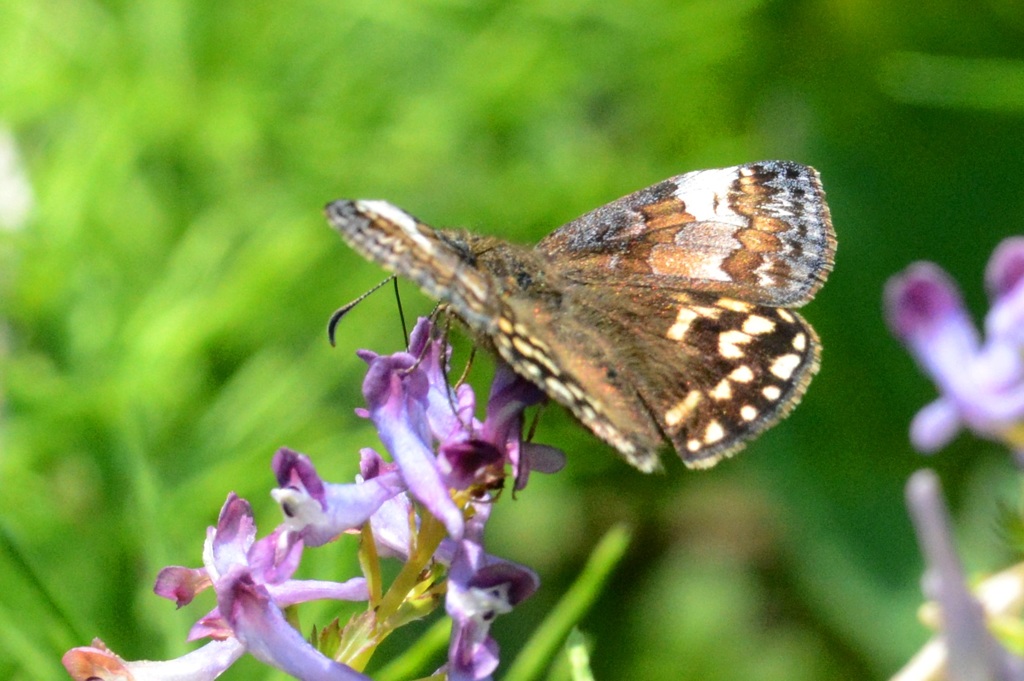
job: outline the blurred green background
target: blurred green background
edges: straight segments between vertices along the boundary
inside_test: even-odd
[[[9,0],[0,9],[0,353],[3,409],[0,422],[0,679],[61,679],[60,654],[98,635],[127,659],[173,657],[188,649],[183,635],[211,600],[179,612],[150,592],[155,574],[165,564],[199,565],[203,535],[230,489],[252,500],[264,532],[280,520],[271,499],[270,456],[282,444],[307,452],[327,479],[351,480],[360,447],[377,445],[372,428],[354,415],[364,365],[352,353],[362,346],[389,353],[403,345],[393,296],[379,292],[346,318],[333,351],[323,331],[329,313],[382,278],[381,270],[350,252],[323,223],[321,205],[337,197],[386,198],[438,226],[463,226],[527,243],[608,200],[687,170],[779,157],[815,165],[823,177],[840,241],[835,272],[806,314],[824,339],[823,367],[799,410],[740,455],[709,472],[688,472],[675,460],[662,476],[635,473],[557,408],[545,410],[537,439],[568,451],[568,470],[542,478],[496,507],[488,541],[493,552],[539,570],[542,592],[494,627],[507,663],[575,576],[598,537],[618,520],[632,524],[636,538],[606,594],[584,620],[598,679],[883,679],[897,670],[929,635],[916,619],[922,565],[903,505],[903,482],[918,466],[937,466],[956,515],[960,549],[971,572],[996,569],[1012,559],[995,523],[1000,506],[1016,506],[1015,475],[1005,451],[965,435],[932,460],[912,452],[905,435],[910,418],[935,392],[883,326],[879,300],[885,278],[915,259],[935,260],[957,277],[975,314],[983,312],[982,269],[995,244],[1024,226],[1024,4],[1011,0],[921,2],[768,0],[298,1],[283,3],[93,0]],[[336,579],[355,573],[353,543],[307,552],[304,574]],[[280,678],[250,660],[228,672],[227,679]],[[406,312],[427,313],[432,305],[405,285]],[[492,363],[479,359],[472,380],[484,391]],[[329,610],[311,610],[305,624],[324,622]]]

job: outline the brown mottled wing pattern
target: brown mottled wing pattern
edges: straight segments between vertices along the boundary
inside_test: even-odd
[[[367,258],[417,283],[427,294],[439,298],[518,373],[535,383],[635,466],[646,471],[659,467],[658,450],[667,439],[690,467],[709,467],[785,415],[797,403],[817,365],[819,349],[815,332],[789,307],[803,305],[821,285],[832,265],[835,241],[817,174],[807,166],[775,161],[681,175],[613,202],[558,229],[532,250],[468,233],[433,230],[398,208],[381,201],[336,201],[327,207],[328,218],[346,241]]]
[[[632,388],[661,432],[690,467],[707,467],[742,447],[744,443],[778,421],[797,404],[818,366],[820,349],[816,332],[791,308],[805,304],[823,284],[832,267],[836,243],[825,197],[816,170],[792,162],[771,161],[735,167],[691,172],[631,194],[576,219],[542,240],[536,248],[557,264],[580,311],[591,301],[601,301],[601,309],[588,312],[589,324],[635,337],[630,348],[642,354],[623,352]]]
[[[657,283],[658,287],[682,291],[705,291],[764,305],[794,307],[807,303],[821,286],[831,269],[836,245],[829,214],[817,172],[811,167],[783,161],[769,161],[747,165],[686,173],[634,193],[584,215],[554,231],[536,247],[558,263],[567,277],[582,283],[612,282],[629,286]]]
[[[605,306],[588,312],[587,317],[602,318],[605,329],[643,329],[630,349],[617,357],[616,372],[628,377],[627,389],[639,403],[630,416],[634,428],[646,421],[645,430],[656,428],[662,439],[669,440],[688,467],[708,467],[732,453],[788,413],[802,395],[818,365],[819,346],[816,334],[795,312],[700,292],[678,293],[663,290],[647,294],[642,305],[635,304],[633,291],[626,290],[604,296]]]
[[[442,238],[442,233],[422,223],[408,213],[382,200],[338,200],[325,207],[328,220],[350,246],[364,257],[379,264],[387,270],[413,281],[428,295],[451,305],[467,325],[476,333],[488,335],[496,330],[500,309],[494,277],[474,265],[472,253],[454,246]]]

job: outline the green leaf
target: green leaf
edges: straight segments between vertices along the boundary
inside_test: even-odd
[[[505,676],[505,681],[531,681],[538,678],[542,671],[546,668],[567,635],[597,599],[614,568],[622,558],[632,536],[624,525],[616,525],[606,533],[592,553],[580,576],[526,644]]]

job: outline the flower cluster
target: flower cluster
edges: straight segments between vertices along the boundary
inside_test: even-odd
[[[984,277],[992,305],[985,319],[984,339],[975,327],[954,281],[938,266],[927,262],[915,263],[888,281],[884,298],[887,321],[894,334],[907,345],[920,367],[939,387],[940,397],[919,411],[911,424],[910,437],[915,447],[928,454],[948,444],[964,426],[979,435],[1008,445],[1024,464],[1024,236],[1003,240],[991,257]],[[906,492],[907,504],[927,566],[922,589],[933,602],[923,608],[923,619],[941,630],[891,681],[922,681],[930,679],[1024,681],[1024,660],[1003,647],[989,630],[998,623],[1018,619],[1024,607],[1024,564],[1014,566],[981,582],[973,592],[969,589],[952,541],[949,514],[943,501],[937,475],[931,470],[920,470],[909,479]]]
[[[911,426],[911,440],[919,450],[931,452],[944,447],[964,425],[979,435],[1005,443],[1016,452],[1024,452],[1024,237],[1012,237],[1001,243],[989,261],[985,278],[992,304],[985,320],[985,335],[983,340],[971,320],[956,285],[944,271],[932,263],[915,263],[888,282],[885,294],[886,313],[890,328],[908,347],[922,368],[938,386],[941,396],[916,414]]]
[[[925,617],[935,626],[941,626],[942,633],[926,645],[891,681],[920,681],[943,678],[953,681],[1024,681],[1024,660],[1003,648],[989,630],[989,622],[1018,618],[1024,605],[1024,565],[1008,569],[982,582],[973,594],[969,588],[953,543],[949,513],[943,500],[937,475],[931,470],[919,470],[911,477],[906,488],[907,504],[927,567],[923,583],[924,594],[932,600],[940,612],[937,617],[926,608]]]
[[[544,399],[542,393],[504,367],[498,370],[482,423],[475,418],[475,394],[466,384],[452,389],[446,379],[450,348],[434,338],[432,323],[423,318],[414,329],[408,351],[389,355],[360,351],[369,368],[362,389],[368,406],[358,413],[372,420],[391,457],[391,463],[369,448],[361,451],[360,475],[355,483],[329,483],[320,478],[308,457],[288,449],[278,450],[271,463],[279,486],[271,492],[286,519],[268,535],[258,539],[250,504],[231,493],[215,526],[207,531],[201,568],[167,567],[157,577],[155,592],[184,607],[203,589],[214,589],[217,607],[199,618],[189,634],[189,640],[211,639],[204,647],[171,661],[125,661],[96,639],[92,646],[71,649],[62,660],[75,680],[214,679],[245,653],[302,680],[367,680],[362,672],[379,643],[399,626],[423,617],[443,602],[453,624],[447,664],[439,671],[452,681],[489,679],[498,664],[498,646],[488,631],[496,615],[506,613],[537,589],[539,582],[532,570],[484,552],[484,528],[508,468],[518,489],[526,484],[530,471],[555,472],[565,463],[559,450],[522,441],[523,409]],[[341,582],[293,579],[304,551],[334,540],[347,533],[360,535],[360,563],[365,575]],[[326,628],[315,646],[287,621],[283,608],[316,599],[365,601],[368,607],[342,627]],[[396,558],[404,564],[387,590],[383,588],[379,559]]]

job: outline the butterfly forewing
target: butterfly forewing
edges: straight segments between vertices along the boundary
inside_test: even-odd
[[[497,302],[494,278],[489,273],[476,269],[471,262],[472,254],[444,239],[442,233],[425,225],[404,211],[386,202],[377,200],[339,200],[328,205],[325,210],[328,219],[350,246],[366,258],[376,262],[389,271],[413,281],[427,294],[451,305],[462,319],[477,333],[490,334],[496,329]]]
[[[426,293],[439,299],[519,374],[533,382],[642,471],[658,468],[657,449],[667,439],[690,467],[708,467],[774,423],[795,405],[817,367],[819,348],[815,332],[790,308],[808,302],[830,271],[836,242],[816,171],[791,162],[771,161],[744,166],[688,173],[615,201],[558,229],[532,249],[463,232],[433,230],[398,208],[381,201],[337,201],[326,207],[329,220],[349,244],[366,257],[418,284]]]
[[[808,302],[830,272],[835,248],[835,239],[818,174],[810,167],[784,161],[769,161],[749,165],[687,173],[639,191],[597,209],[561,227],[539,243],[538,248],[562,264],[567,277],[583,283],[638,285],[657,280],[659,287],[685,291],[706,291],[771,306],[798,306]]]

